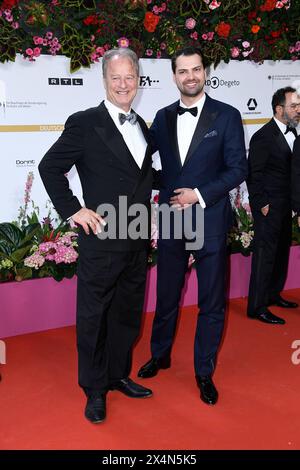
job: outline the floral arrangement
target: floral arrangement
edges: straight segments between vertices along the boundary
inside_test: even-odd
[[[249,59],[259,63],[266,59],[278,60],[287,59],[296,60],[300,58],[300,0],[159,0],[117,0],[113,1],[93,0],[0,0],[0,62],[14,61],[17,53],[22,54],[26,60],[33,62],[42,54],[63,54],[70,58],[70,68],[72,72],[82,67],[88,67],[99,60],[106,50],[115,47],[130,47],[137,52],[139,57],[167,58],[173,55],[177,48],[189,44],[200,45],[208,62],[216,65],[221,61]]]
[[[78,253],[77,237],[77,228],[71,228],[69,223],[63,221],[57,216],[52,215],[53,208],[49,200],[46,205],[48,213],[40,223],[39,218],[39,210],[31,199],[31,192],[34,176],[31,171],[27,178],[24,197],[24,205],[19,208],[19,215],[17,221],[9,223],[0,223],[0,282],[11,281],[21,281],[25,279],[52,277],[58,281],[66,277],[71,278],[76,272]],[[248,257],[251,253],[254,233],[253,228],[253,221],[249,204],[243,201],[245,196],[239,186],[231,200],[235,219],[235,224],[228,236],[228,253],[240,253]],[[152,199],[152,212],[151,245],[148,257],[149,267],[157,264],[157,240],[158,236],[157,221],[158,193]],[[292,244],[300,245],[300,230],[297,224],[297,216],[294,216],[293,224]],[[189,267],[193,266],[195,260],[192,253],[189,259]],[[27,214],[31,202],[32,210],[31,215]]]
[[[30,172],[27,178],[24,199],[24,206],[20,207],[19,212],[18,220],[11,223],[0,223],[0,282],[9,281],[20,281],[26,279],[46,277],[51,276],[58,281],[65,277],[72,278],[76,271],[76,262],[78,257],[77,246],[77,230],[71,228],[69,224],[52,217],[52,209],[51,204],[47,203],[48,214],[40,223],[39,218],[39,208],[35,206],[31,198],[31,191],[34,175]],[[32,205],[33,210],[30,215],[26,215],[31,201]]]

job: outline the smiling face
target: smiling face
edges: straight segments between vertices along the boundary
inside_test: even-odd
[[[201,57],[197,54],[194,54],[189,56],[184,56],[184,55],[177,57],[176,62],[176,68],[175,72],[173,76],[175,82],[180,92],[182,101],[188,106],[193,104],[200,99],[204,92],[204,88],[206,77],[205,70],[203,66]]]
[[[107,99],[112,103],[127,113],[130,109],[131,105],[137,92],[138,86],[138,75],[131,60],[126,57],[115,56],[107,64],[106,76],[104,78],[104,87],[105,85]]]

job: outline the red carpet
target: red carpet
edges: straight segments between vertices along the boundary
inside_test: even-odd
[[[294,365],[291,360],[293,340],[300,340],[300,309],[290,310],[272,308],[273,312],[286,319],[287,324],[283,326],[273,326],[247,319],[245,315],[246,299],[237,299],[230,302],[225,334],[214,379],[220,394],[219,403],[214,407],[210,407],[201,402],[194,378],[193,363],[193,340],[197,308],[184,308],[174,350],[172,368],[161,372],[157,377],[139,382],[153,389],[154,395],[151,399],[137,400],[128,398],[115,391],[109,393],[107,420],[100,425],[91,425],[83,416],[85,399],[77,384],[77,359],[75,345],[75,327],[65,328],[10,338],[6,340],[8,364],[1,366],[2,380],[0,384],[0,449],[231,449],[300,449],[300,413],[299,409],[300,365]],[[132,378],[136,378],[137,368],[149,358],[149,338],[153,314],[147,314],[142,337],[135,350]],[[300,303],[300,289],[287,292],[286,297]]]

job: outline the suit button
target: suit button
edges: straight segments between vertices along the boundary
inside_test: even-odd
[[[119,181],[124,181],[124,178],[119,178]]]

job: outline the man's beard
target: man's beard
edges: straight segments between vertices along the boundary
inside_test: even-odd
[[[195,97],[199,95],[203,90],[204,89],[204,85],[203,84],[202,88],[200,84],[194,91],[190,90],[192,91],[186,90],[186,89],[182,87],[180,90],[180,91],[183,96],[190,97]]]
[[[300,121],[300,114],[297,119],[297,117],[293,118],[289,117],[287,113],[285,111],[283,116],[286,121],[288,126],[294,128],[296,128],[298,125]]]

